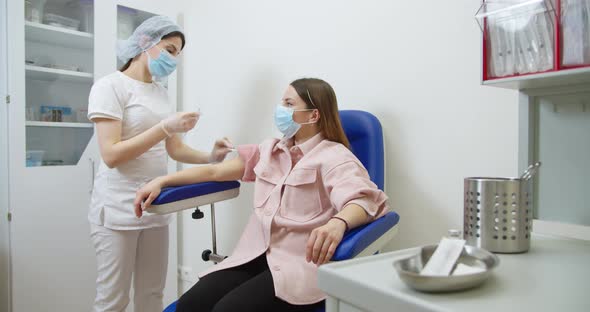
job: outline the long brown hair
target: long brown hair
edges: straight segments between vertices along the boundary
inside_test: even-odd
[[[185,44],[185,37],[183,33],[178,31],[174,31],[162,37],[162,40],[165,39],[173,37],[178,37],[181,39],[182,43],[181,50],[184,48]],[[129,67],[135,58],[131,58],[118,70],[122,72],[129,68]]]
[[[301,99],[305,102],[308,109],[318,109],[320,115],[319,124],[319,129],[328,140],[340,143],[350,149],[349,142],[342,127],[339,115],[336,95],[332,87],[326,82],[320,79],[314,78],[302,78],[294,81],[290,84],[296,91]]]

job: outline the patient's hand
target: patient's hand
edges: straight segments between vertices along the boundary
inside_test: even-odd
[[[331,219],[326,224],[317,228],[312,231],[308,240],[306,251],[306,259],[308,262],[312,262],[318,265],[329,262],[333,255],[338,245],[342,239],[346,228],[345,224],[341,221],[336,219]]]
[[[143,210],[147,209],[153,201],[160,194],[162,187],[161,178],[156,178],[146,184],[136,192],[136,197],[134,203],[134,207],[135,213],[138,218],[142,216]]]

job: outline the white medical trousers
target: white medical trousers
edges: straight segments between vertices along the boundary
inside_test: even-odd
[[[163,308],[163,291],[166,279],[168,256],[168,226],[159,227],[140,230],[112,230],[99,225],[91,224],[91,239],[96,251],[98,274],[96,282],[97,292],[92,312],[124,312],[129,302],[129,296],[131,283],[133,275],[134,297],[134,312],[161,312]]]

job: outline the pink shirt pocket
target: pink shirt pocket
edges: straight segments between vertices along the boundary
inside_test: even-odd
[[[264,205],[272,193],[280,182],[281,177],[276,174],[269,166],[261,162],[260,162],[252,169],[256,177],[256,184],[254,198],[254,203],[255,207],[260,208]]]
[[[322,211],[322,207],[319,193],[320,187],[318,184],[318,173],[316,168],[294,168],[286,180],[279,213],[281,217],[298,222],[306,222],[318,216]]]

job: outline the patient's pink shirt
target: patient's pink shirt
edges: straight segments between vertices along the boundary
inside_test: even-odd
[[[204,272],[200,276],[216,271],[241,265],[248,262],[265,253],[273,278],[276,297],[292,304],[311,304],[322,300],[327,296],[318,288],[317,275],[318,265],[306,262],[306,245],[311,231],[327,223],[329,219],[349,204],[354,203],[362,206],[372,218],[380,217],[388,211],[387,197],[370,179],[367,172],[358,159],[342,144],[323,139],[322,135],[318,134],[300,145],[293,146],[293,139],[274,139],[266,141],[259,145],[244,145],[238,147],[238,151],[245,164],[245,171],[241,181],[255,181],[254,210],[232,255],[223,261]]]

